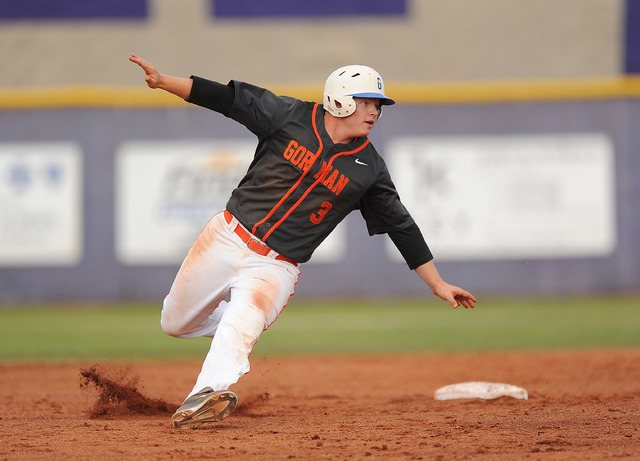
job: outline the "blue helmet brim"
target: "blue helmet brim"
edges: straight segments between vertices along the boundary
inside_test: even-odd
[[[391,105],[395,104],[395,101],[379,93],[357,93],[353,94],[349,94],[348,96],[354,97],[379,99],[381,105]]]

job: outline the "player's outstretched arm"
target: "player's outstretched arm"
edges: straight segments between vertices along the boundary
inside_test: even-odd
[[[420,277],[431,289],[435,295],[448,302],[454,309],[461,305],[467,308],[474,308],[477,300],[472,294],[463,289],[445,282],[440,276],[432,260],[415,269],[415,271]]]
[[[129,58],[130,61],[140,66],[145,71],[145,81],[150,88],[155,89],[162,89],[183,99],[187,99],[189,96],[192,88],[193,80],[189,78],[183,78],[175,77],[163,74],[157,71],[153,65],[142,58],[132,53]]]

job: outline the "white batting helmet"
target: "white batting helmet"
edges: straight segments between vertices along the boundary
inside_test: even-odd
[[[325,83],[323,103],[323,107],[332,115],[338,117],[346,117],[352,114],[356,108],[354,97],[369,98],[375,98],[380,100],[380,114],[383,105],[394,105],[395,101],[387,97],[384,93],[384,84],[380,74],[373,69],[369,67],[361,65],[348,65],[335,70],[327,79]]]

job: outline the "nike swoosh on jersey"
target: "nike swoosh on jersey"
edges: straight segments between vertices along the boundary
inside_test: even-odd
[[[363,162],[358,158],[356,158],[355,161],[355,163],[361,165],[367,166],[369,165]]]

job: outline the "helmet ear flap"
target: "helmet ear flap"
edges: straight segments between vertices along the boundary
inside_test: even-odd
[[[330,93],[325,92],[324,97],[323,107],[332,115],[339,118],[346,117],[350,115],[355,112],[356,106],[353,97],[347,96],[342,96],[338,98],[334,96]]]

